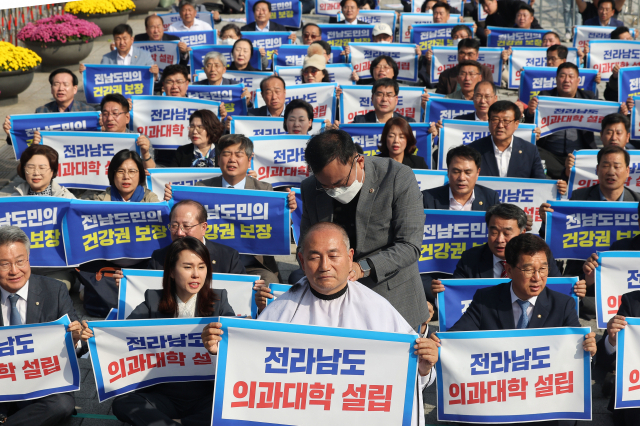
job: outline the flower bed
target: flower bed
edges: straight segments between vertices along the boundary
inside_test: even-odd
[[[28,49],[21,47],[17,47],[7,42],[0,41],[0,72],[15,71],[27,71],[31,70],[37,66],[42,62],[41,58],[34,52]]]
[[[95,23],[80,19],[70,13],[63,15],[56,15],[49,18],[40,19],[34,23],[32,21],[22,28],[18,34],[18,39],[24,42],[38,42],[42,44],[58,42],[60,43],[77,42],[83,42],[87,43],[102,35],[102,31]]]
[[[71,13],[75,15],[89,15],[98,14],[96,15],[115,13],[135,10],[136,6],[131,0],[81,0],[72,2],[66,3],[65,8],[65,12]]]

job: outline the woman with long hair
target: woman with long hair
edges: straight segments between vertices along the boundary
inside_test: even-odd
[[[395,117],[388,120],[384,126],[378,148],[380,151],[379,157],[388,157],[414,169],[429,169],[423,157],[417,155],[413,155],[417,150],[416,146],[417,142],[410,126],[408,122],[402,118]]]

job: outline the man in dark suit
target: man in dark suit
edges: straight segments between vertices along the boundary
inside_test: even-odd
[[[575,150],[597,148],[592,131],[568,129],[556,132],[542,138],[536,143],[540,156],[545,162],[549,176],[556,179],[560,178],[564,171],[567,155]],[[556,75],[557,87],[551,90],[545,90],[540,92],[539,96],[545,96],[580,99],[596,99],[595,93],[587,90],[577,88],[580,80],[578,67],[574,63],[566,62],[558,66]],[[538,97],[533,97],[529,102],[525,118],[526,123],[533,123],[535,111],[538,105]]]
[[[344,18],[342,21],[338,22],[335,16],[330,17],[329,22],[331,24],[360,25],[366,25],[369,23],[357,19],[358,14],[360,9],[359,4],[356,0],[340,0],[341,11]]]
[[[275,22],[270,21],[271,13],[271,3],[265,0],[261,0],[253,4],[253,12],[255,21],[241,27],[241,32],[249,31],[250,32],[254,31],[259,32],[274,32],[287,31],[286,27]],[[295,44],[296,40],[296,33],[292,32],[288,38],[291,40],[291,43]]]
[[[286,96],[286,85],[283,79],[276,75],[272,75],[262,80],[260,83],[261,94],[265,105],[259,108],[249,109],[248,116],[284,117],[285,102]]]
[[[374,107],[374,111],[370,111],[364,115],[357,115],[354,119],[354,123],[386,123],[389,119],[397,117],[405,119],[409,123],[415,122],[415,119],[403,116],[395,112],[396,107],[398,102],[399,86],[396,80],[387,78],[383,78],[375,81],[372,87],[372,103]]]
[[[614,16],[616,13],[615,3],[614,0],[599,0],[597,8],[597,16],[591,18],[584,21],[584,26],[599,26],[620,27],[624,26],[624,22],[620,20],[615,19]]]
[[[519,0],[480,0],[480,4],[487,16],[485,20],[485,25],[482,29],[479,25],[476,35],[481,39],[482,46],[486,46],[488,33],[486,27],[492,26],[499,27],[511,28],[516,26],[516,16],[521,7],[525,3]],[[538,29],[542,27],[535,17],[530,27]]]
[[[13,226],[0,227],[0,326],[44,323],[54,321],[67,314],[72,322],[67,329],[72,333],[74,345],[78,344],[80,338],[81,326],[66,287],[62,282],[49,278],[32,274],[29,259],[30,242],[26,234],[19,227]],[[72,393],[61,393],[31,400],[0,403],[0,423],[22,426],[35,425],[54,426],[75,412],[75,401]],[[86,346],[76,349],[78,356],[87,351]]]
[[[152,14],[145,19],[145,33],[134,35],[134,42],[141,41],[179,41],[180,39],[178,36],[170,34],[165,34],[164,31],[163,20],[158,15]],[[189,66],[189,51],[192,49],[184,42],[180,41],[178,45],[181,54],[180,59],[180,65]],[[112,49],[115,49],[115,44],[112,44]]]

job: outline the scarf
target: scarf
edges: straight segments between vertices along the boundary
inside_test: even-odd
[[[194,160],[191,167],[215,167],[215,145],[212,145],[205,158],[202,154],[194,144]]]
[[[145,194],[145,190],[143,186],[138,185],[135,191],[132,196],[129,200],[131,202],[141,202],[143,199]],[[111,200],[114,201],[124,202],[125,201],[115,186],[111,186],[110,194],[111,196]]]
[[[41,192],[34,192],[29,186],[29,190],[27,195],[32,196],[52,196],[52,187],[51,182],[46,189]]]

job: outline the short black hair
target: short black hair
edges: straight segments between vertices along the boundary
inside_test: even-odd
[[[323,40],[317,40],[313,42],[308,46],[310,46],[314,44],[316,44],[320,45],[324,50],[327,55],[330,55],[331,53],[331,45],[327,42]]]
[[[164,22],[161,17],[155,14],[151,14],[146,17],[144,22],[145,24],[145,30],[148,26],[148,23],[150,19],[155,18],[153,17],[160,19],[164,24]],[[164,26],[163,27],[164,29]]]
[[[482,162],[482,158],[479,152],[474,148],[467,145],[460,145],[451,149],[447,153],[446,160],[447,168],[453,160],[456,157],[474,161],[474,162],[479,170]]]
[[[490,221],[493,216],[506,220],[516,220],[519,231],[526,228],[528,219],[526,213],[519,207],[513,204],[503,203],[494,205],[486,212],[485,217],[485,221],[488,227],[490,222]]]
[[[293,99],[287,104],[285,108],[284,113],[283,127],[285,131],[287,131],[286,122],[289,115],[293,110],[300,108],[305,109],[307,113],[309,120],[313,121],[314,116],[313,107],[310,103],[302,99]]]
[[[453,27],[451,31],[451,35],[455,34],[456,33],[461,30],[465,30],[470,38],[474,37],[473,36],[471,29],[466,25],[461,24]]]
[[[515,120],[521,120],[522,114],[518,106],[514,103],[510,101],[506,100],[499,100],[490,106],[488,113],[488,118],[491,119],[492,114],[496,114],[502,112],[509,111],[509,110],[513,111]]]
[[[483,80],[479,82],[474,86],[474,94],[478,92],[476,91],[482,86],[480,85],[485,85],[485,84],[490,86],[492,90],[493,94],[493,95],[497,95],[497,93],[495,85],[493,81],[485,80]]]
[[[396,62],[394,59],[387,55],[381,55],[377,57],[371,62],[370,69],[371,76],[373,77],[373,70],[384,60],[393,70],[394,75],[393,79],[395,80],[397,78],[398,74],[398,67]]]
[[[569,52],[567,47],[562,45],[554,45],[547,48],[547,55],[551,53],[556,52],[559,59],[561,59],[566,60],[568,56],[568,52]]]
[[[188,68],[183,65],[179,64],[173,64],[168,66],[163,70],[160,81],[160,85],[163,85],[166,79],[170,76],[177,74],[182,74],[188,82],[190,79]]]
[[[630,120],[624,115],[620,113],[612,113],[604,117],[601,123],[601,133],[605,131],[606,127],[615,124],[619,123],[623,123],[624,126],[628,134],[630,131]]]
[[[78,86],[78,79],[76,75],[70,70],[66,68],[58,68],[50,73],[49,77],[49,81],[50,85],[53,85],[53,80],[56,75],[64,73],[68,74],[72,76],[73,86]]]
[[[229,30],[233,30],[235,34],[239,37],[242,37],[242,34],[240,28],[236,25],[232,23],[228,24],[227,24],[220,29],[220,36],[222,36],[225,32]]]
[[[462,69],[462,67],[468,66],[472,66],[476,68],[481,75],[482,73],[482,63],[481,65],[478,61],[470,60],[463,60],[458,63],[458,70]]]
[[[344,7],[348,1],[354,1],[356,4],[358,8],[359,6],[359,4],[357,0],[341,0],[340,3],[341,10]]]
[[[356,145],[350,135],[343,130],[337,129],[332,129],[320,133],[312,137],[307,144],[305,151],[305,158],[308,165],[314,174],[320,173],[326,165],[335,160],[344,165],[348,165],[356,154]]]
[[[548,32],[543,35],[543,39],[546,36],[550,34],[554,35],[559,41],[561,41],[560,36],[557,32],[551,31]]]
[[[548,265],[551,261],[552,257],[550,248],[543,239],[535,235],[528,233],[524,233],[512,238],[507,244],[505,248],[505,257],[506,263],[515,268],[519,262],[521,255],[528,255],[532,256],[540,252],[544,252]]]
[[[598,3],[598,8],[604,3],[610,3],[613,10],[615,12],[617,11],[615,5],[614,0],[600,0]]]
[[[122,34],[126,33],[133,37],[133,31],[131,26],[127,24],[118,24],[113,30],[112,35],[115,37]]]
[[[399,86],[396,80],[387,78],[383,78],[376,81],[375,82],[372,87],[372,96],[376,94],[377,88],[382,87],[393,87],[396,97],[399,93]]]
[[[565,62],[561,64],[560,64],[557,69],[557,75],[564,69],[569,68],[575,71],[578,76],[579,76],[579,68],[574,64],[570,62]]]
[[[264,84],[265,84],[271,79],[277,79],[281,81],[286,91],[286,84],[284,80],[279,76],[275,74],[273,74],[261,80],[260,84],[260,88],[261,92],[264,91]]]
[[[321,34],[322,34],[322,30],[321,29],[318,25],[318,24],[311,22],[309,22],[302,26],[301,32],[304,33],[305,29],[311,26],[314,26],[318,28],[320,33]]]
[[[444,8],[449,14],[451,11],[451,6],[448,4],[442,1],[437,1],[432,7],[432,11],[436,8]],[[425,1],[425,5],[427,2],[428,1]]]
[[[611,32],[610,37],[612,39],[619,39],[622,34],[627,33],[631,33],[629,28],[625,26],[617,27],[617,28]]]
[[[131,159],[136,163],[138,170],[138,186],[144,186],[146,181],[145,169],[141,157],[134,151],[127,149],[123,149],[115,154],[109,163],[108,172],[108,178],[109,182],[112,187],[115,185],[115,176],[118,169],[126,160]]]
[[[128,113],[130,109],[128,100],[121,94],[116,93],[112,93],[104,96],[100,104],[100,112],[103,109],[105,104],[109,102],[114,102],[120,104],[124,112]]]
[[[526,10],[530,12],[533,17],[534,15],[534,9],[529,5],[525,3],[521,2],[521,3],[516,9],[516,13],[521,10]]]
[[[599,165],[603,157],[610,154],[622,154],[625,159],[625,163],[627,167],[630,165],[630,156],[627,150],[615,145],[610,145],[601,149],[600,150],[597,155],[597,164]]]
[[[264,0],[259,0],[253,5],[252,10],[254,13],[255,15],[255,10],[258,4],[263,3],[267,5],[269,12],[273,11],[272,10],[271,5],[268,1]]]
[[[459,43],[458,44],[457,49],[458,51],[462,49],[463,48],[470,48],[479,51],[480,47],[480,42],[477,40],[473,38],[468,38],[464,39],[461,39]]]

